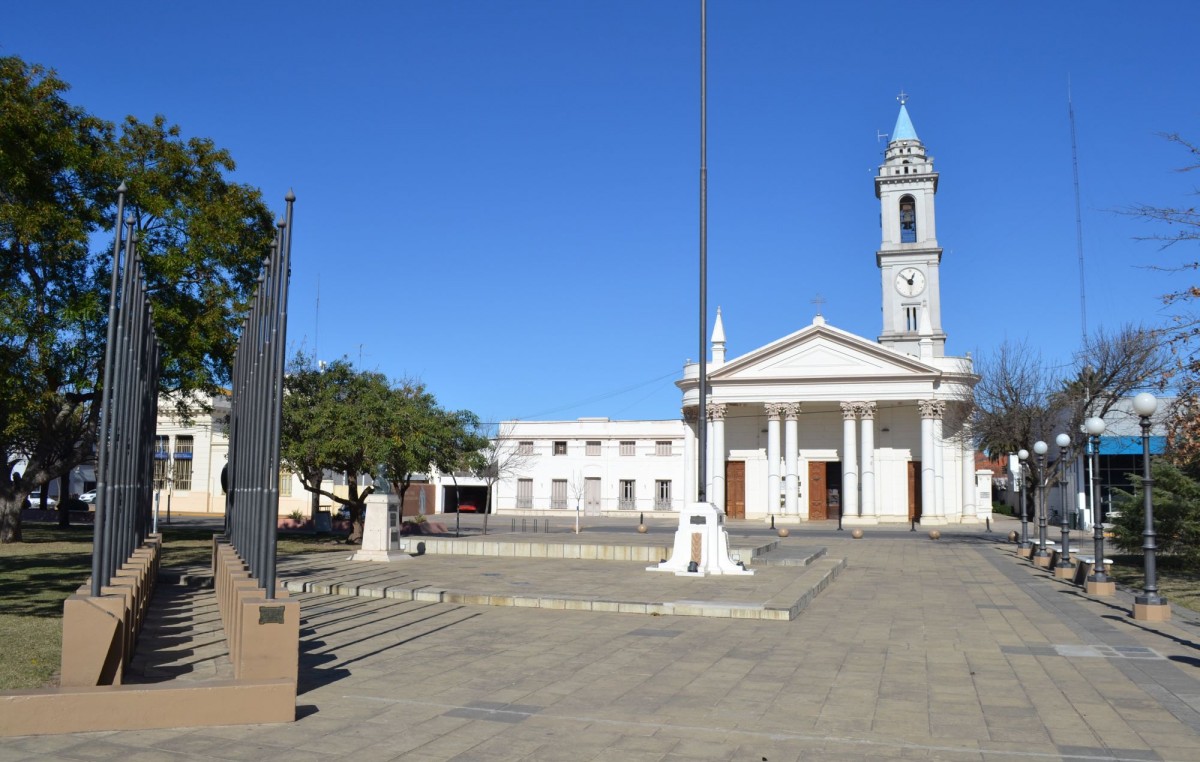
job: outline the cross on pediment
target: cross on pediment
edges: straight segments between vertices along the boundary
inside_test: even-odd
[[[902,89],[898,95],[897,99],[899,102],[903,107],[906,103],[909,96]]]
[[[820,316],[823,305],[826,303],[826,299],[822,295],[818,293],[810,302],[817,307],[817,314]]]

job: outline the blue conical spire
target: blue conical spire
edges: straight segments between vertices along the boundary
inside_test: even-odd
[[[919,140],[914,127],[907,111],[906,106],[902,103],[896,124],[893,130],[892,137],[892,141],[905,140]]]

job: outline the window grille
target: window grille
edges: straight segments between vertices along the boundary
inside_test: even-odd
[[[672,508],[671,491],[671,480],[656,480],[655,487],[655,510],[668,510]]]
[[[522,509],[527,509],[532,508],[533,479],[519,479],[517,486],[517,508]]]
[[[619,484],[619,501],[618,508],[622,510],[632,510],[636,508],[636,484],[635,480],[626,480],[622,479]]]
[[[552,480],[551,499],[551,509],[567,509],[567,480],[556,479]]]
[[[553,454],[556,456],[565,456],[567,453],[567,441],[555,441],[553,445]]]

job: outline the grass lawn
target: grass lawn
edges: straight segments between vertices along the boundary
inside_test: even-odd
[[[26,522],[22,523],[24,542],[0,545],[0,666],[0,690],[18,690],[55,685],[61,659],[62,602],[85,582],[91,571],[92,529],[90,525],[61,529],[55,524]],[[164,536],[163,566],[209,566],[212,530],[162,527]],[[330,551],[346,552],[347,546],[333,538],[298,534],[280,534],[277,546],[278,555]]]
[[[1175,558],[1159,556],[1156,560],[1159,594],[1164,597],[1171,603],[1196,611],[1200,611],[1200,570],[1183,568]],[[1109,555],[1113,562],[1111,575],[1118,585],[1140,592],[1144,585],[1144,556],[1140,554],[1136,555]]]

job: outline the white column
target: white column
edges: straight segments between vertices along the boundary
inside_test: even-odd
[[[934,447],[934,422],[935,406],[933,401],[927,400],[922,400],[917,403],[921,418],[921,501],[922,523],[938,523],[942,520],[936,515],[935,492],[936,482],[933,462],[936,457]]]
[[[945,449],[943,425],[944,402],[935,400],[935,416],[933,420],[933,431],[935,456],[934,461],[936,514],[943,518],[947,518],[945,476],[946,471],[945,456]]]
[[[786,481],[785,486],[785,514],[791,516],[797,516],[799,512],[798,502],[799,484],[797,472],[798,446],[798,425],[797,421],[800,410],[800,403],[789,403],[784,405],[785,425],[785,443],[784,452]]]
[[[784,411],[784,406],[777,403],[767,403],[765,407],[768,420],[767,435],[768,480],[767,497],[767,511],[769,515],[778,514],[780,507],[780,484],[781,480],[780,469],[781,462],[780,455],[780,418]]]
[[[964,427],[962,449],[962,504],[961,515],[963,521],[975,521],[978,517],[978,511],[986,506],[977,506],[977,499],[978,491],[976,482],[974,450],[970,443],[970,438],[966,429]]]
[[[843,518],[856,518],[859,512],[858,491],[857,443],[856,430],[858,415],[857,402],[841,402],[843,418],[842,477],[842,494],[841,501]]]
[[[697,434],[696,426],[698,422],[697,409],[689,407],[683,410],[684,430],[684,476],[680,503],[681,507],[697,500],[698,492],[698,464],[696,456]],[[673,503],[675,499],[673,495]]]
[[[708,501],[716,506],[719,512],[724,513],[726,505],[725,482],[725,465],[726,461],[725,438],[725,417],[727,406],[722,403],[714,403],[709,405],[709,414],[712,420],[713,430],[712,446],[713,458],[712,493],[708,497]]]
[[[858,411],[861,418],[861,445],[862,451],[861,474],[861,514],[863,518],[876,518],[874,471],[874,418],[876,411],[876,402],[864,402],[859,404]]]
[[[706,450],[702,455],[705,459],[706,476],[705,483],[705,493],[707,502],[713,502],[713,481],[714,475],[713,460],[713,432],[714,428],[711,415],[711,405],[709,405],[709,410],[706,411],[704,423],[706,427]]]

